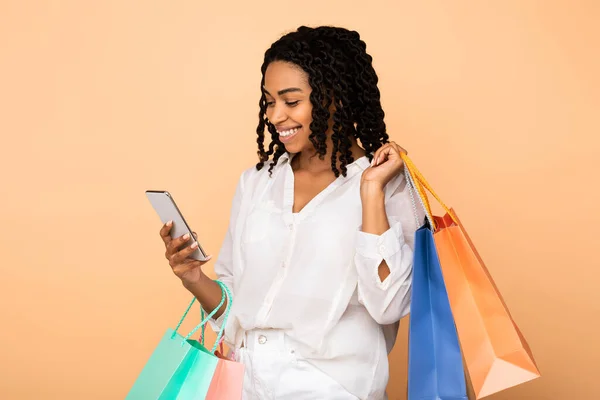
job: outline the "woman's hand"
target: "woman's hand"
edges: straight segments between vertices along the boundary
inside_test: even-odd
[[[165,255],[175,275],[181,279],[185,287],[189,287],[197,284],[205,276],[201,268],[210,259],[210,255],[206,261],[199,261],[189,257],[197,248],[198,243],[194,240],[187,234],[174,239],[171,238],[170,233],[172,226],[172,220],[161,228],[160,235],[165,245],[166,249]],[[194,232],[194,239],[197,237]]]
[[[406,150],[401,147],[394,142],[391,142],[384,145],[375,152],[371,166],[363,172],[361,180],[361,196],[367,195],[371,192],[382,192],[385,187],[390,180],[401,172],[403,166],[403,162],[401,157],[401,153],[407,154]]]

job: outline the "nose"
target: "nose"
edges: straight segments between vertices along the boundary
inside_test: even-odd
[[[269,109],[267,109],[267,116],[273,125],[278,125],[285,121],[287,119],[287,115],[285,111],[285,109],[281,103],[276,103]]]

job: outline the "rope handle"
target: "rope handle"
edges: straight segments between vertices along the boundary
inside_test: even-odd
[[[406,184],[408,188],[410,196],[413,212],[415,219],[417,229],[421,226],[422,222],[419,217],[416,204],[415,197],[415,193],[416,189],[415,184],[406,164],[404,164],[404,172],[406,180]],[[425,212],[425,216],[431,225],[431,216],[428,212],[420,196],[417,193],[417,198],[419,199],[419,203]]]
[[[205,326],[203,326],[202,329],[202,331],[199,339],[198,340],[201,344],[203,347],[205,344],[204,338],[205,332]],[[223,348],[224,337],[221,337],[221,339],[218,344],[220,353],[223,354],[224,354],[224,346]]]
[[[232,296],[230,290],[222,281],[216,281],[221,287],[223,295],[227,297],[227,304],[221,328],[218,334],[214,345],[211,352],[214,354],[218,346],[222,355],[224,353],[223,346],[224,335],[224,331],[229,315],[232,304]],[[200,339],[200,343],[204,346],[205,342],[205,325],[203,325]],[[201,306],[201,317],[204,321],[205,316],[204,310]],[[217,311],[222,306],[222,302],[216,309]],[[210,314],[207,319],[213,318]]]
[[[195,296],[191,301],[180,320],[175,329],[173,333],[172,338],[177,334],[180,327],[189,312],[189,311],[196,300]],[[209,314],[209,316],[198,325],[196,326],[192,332],[192,334],[198,329],[204,325],[208,320],[210,318],[213,316],[224,302],[225,298],[223,294],[221,301],[220,306],[213,310],[213,313]],[[186,340],[190,337],[188,336],[190,335],[186,336]]]
[[[181,345],[183,346],[186,342],[198,329],[203,328],[210,319],[214,317],[214,316],[223,305],[226,299],[231,298],[231,294],[225,284],[217,280],[216,283],[221,287],[222,291],[222,296],[220,302],[215,309],[204,318],[201,321],[184,339]],[[196,300],[195,296],[189,304],[174,331],[171,338],[174,338],[177,334],[180,327],[183,322],[188,314],[192,306]],[[221,338],[224,329],[222,329],[213,348],[212,353],[214,353],[218,344],[218,342]],[[223,326],[224,326],[226,319],[227,319],[230,307],[230,301],[229,301],[226,309],[226,313]]]
[[[224,338],[224,332],[230,312],[232,304],[232,295],[229,289],[225,284],[220,281],[216,281],[221,287],[224,293],[227,297],[227,304],[221,328],[217,336],[216,340],[214,344],[211,352],[214,354],[218,346],[221,345]]]
[[[458,221],[452,210],[444,203],[414,164],[410,158],[405,153],[401,153],[401,157],[416,189],[432,225],[432,229],[436,229],[428,197],[426,191],[430,192],[437,201],[450,216],[454,222],[458,224]]]

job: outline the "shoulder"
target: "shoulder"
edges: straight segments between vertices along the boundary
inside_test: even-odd
[[[254,187],[263,180],[273,177],[275,177],[279,169],[281,169],[284,164],[288,159],[287,155],[283,154],[280,158],[277,163],[274,167],[271,172],[269,171],[272,161],[271,159],[261,164],[259,169],[256,164],[243,170],[239,180],[239,184],[243,190]]]

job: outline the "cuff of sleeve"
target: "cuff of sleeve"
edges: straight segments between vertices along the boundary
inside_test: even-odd
[[[223,323],[225,315],[225,312],[223,312],[217,319],[213,318],[210,319],[210,321],[212,321],[216,324],[220,326]]]
[[[389,258],[401,250],[404,239],[401,225],[399,221],[393,224],[387,231],[380,235],[376,235],[364,232],[359,230],[357,234],[356,252],[363,257],[375,259],[387,259]]]
[[[221,329],[224,319],[224,314],[226,313],[222,313],[217,319],[211,318],[207,321],[213,331],[217,332]],[[206,316],[207,315],[208,315],[207,311],[203,309]]]
[[[217,332],[221,329],[222,329],[225,316],[226,312],[224,312],[217,318],[209,318],[208,323],[215,332]],[[206,315],[210,314],[203,308],[201,309],[203,310],[205,315]],[[230,291],[231,293],[230,285],[226,284]],[[233,301],[232,297],[226,301]]]

